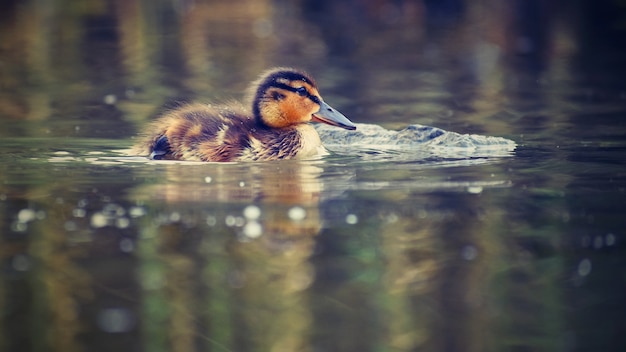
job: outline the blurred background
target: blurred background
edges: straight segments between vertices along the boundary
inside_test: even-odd
[[[342,1],[308,0],[1,0],[0,13],[0,351],[624,351],[626,324],[626,217],[626,0],[350,0]],[[154,163],[119,156],[145,124],[165,109],[190,101],[216,102],[245,99],[245,91],[259,73],[272,66],[295,66],[313,74],[326,101],[353,121],[400,129],[410,124],[432,125],[449,131],[506,137],[518,142],[518,149],[506,158],[429,154],[404,159],[374,150],[306,162],[203,165]]]
[[[413,0],[295,1],[193,1],[20,1],[4,0],[0,6],[0,117],[4,120],[72,121],[65,126],[51,128],[60,135],[128,138],[137,131],[136,121],[144,121],[169,103],[193,100],[241,99],[248,83],[266,68],[281,65],[300,67],[317,77],[323,94],[349,117],[358,122],[376,122],[398,127],[411,123],[433,124],[466,132],[518,133],[510,129],[523,113],[524,100],[541,93],[543,102],[557,100],[607,99],[604,88],[622,87],[626,17],[626,4],[623,0],[529,1],[468,1],[458,0],[424,1]],[[34,134],[38,132],[4,129],[0,134]]]

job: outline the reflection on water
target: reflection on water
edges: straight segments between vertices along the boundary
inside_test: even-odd
[[[22,2],[10,0],[0,3],[0,286],[0,351],[46,350],[65,351],[372,351],[492,351],[511,350],[622,351],[624,346],[624,211],[626,183],[624,168],[625,105],[623,8],[617,2],[585,0],[565,5],[538,1],[222,1],[154,1]],[[266,68],[279,65],[299,66],[313,73],[325,98],[355,122],[382,125],[392,140],[419,124],[439,127],[431,130],[500,137],[517,142],[497,151],[438,148],[384,148],[378,143],[331,143],[332,155],[319,160],[254,163],[157,162],[124,155],[140,128],[161,110],[190,100],[219,101],[242,97],[248,83]]]
[[[464,291],[476,284],[484,285],[485,260],[476,260],[490,251],[500,252],[478,238],[452,242],[437,237],[460,226],[475,227],[478,233],[500,221],[491,218],[473,226],[473,215],[460,216],[445,203],[445,195],[436,203],[420,201],[421,195],[406,196],[411,187],[405,185],[399,193],[379,188],[380,196],[365,187],[362,201],[348,200],[347,189],[361,183],[359,170],[328,161],[295,161],[242,164],[215,164],[154,162],[104,153],[95,156],[53,151],[48,161],[55,165],[48,177],[79,176],[80,182],[50,183],[30,188],[28,195],[4,195],[3,205],[11,205],[10,227],[3,245],[13,249],[5,254],[14,284],[5,287],[17,312],[33,309],[25,323],[29,326],[45,315],[51,324],[40,326],[37,334],[50,337],[44,343],[60,350],[83,350],[83,339],[108,349],[143,343],[146,349],[194,350],[195,346],[220,350],[295,350],[341,346],[350,351],[387,341],[398,349],[432,343],[434,322],[440,321],[438,285],[444,285],[449,271],[462,264],[464,279],[478,275],[474,283],[453,281],[450,292]],[[467,199],[473,199],[488,186],[478,182],[467,189]],[[481,292],[470,293],[470,303],[481,305]],[[16,332],[4,336],[10,344],[21,345],[13,336],[26,336]],[[127,342],[108,339],[108,335],[135,337]],[[93,179],[81,174],[85,168],[100,174]],[[117,174],[109,186],[98,181]],[[20,207],[15,208],[21,199],[30,199]],[[454,249],[442,258],[448,245]],[[37,164],[36,170],[47,169],[46,165]],[[39,302],[28,309],[30,299]],[[366,331],[369,338],[356,338]]]
[[[360,350],[379,345],[402,350],[417,348],[482,350],[489,346],[539,346],[560,350],[567,341],[553,339],[563,333],[562,303],[559,293],[564,263],[554,252],[562,246],[548,235],[525,236],[523,226],[533,226],[503,208],[513,187],[499,161],[463,164],[442,160],[400,164],[390,171],[388,160],[355,159],[347,166],[343,156],[314,161],[287,161],[260,163],[221,163],[163,162],[123,156],[114,151],[82,154],[86,141],[62,148],[54,139],[44,145],[58,146],[58,152],[23,143],[19,149],[40,151],[44,161],[32,162],[29,173],[7,172],[2,195],[5,271],[2,289],[7,309],[3,338],[7,346],[35,346],[28,336],[46,337],[38,342],[57,350],[129,349],[218,350]],[[589,258],[576,265],[581,281],[591,273]],[[613,248],[617,241],[614,235],[605,245]],[[46,181],[36,176],[46,171]],[[517,206],[536,206],[524,201]],[[454,178],[443,177],[442,169]],[[545,194],[538,201],[551,199]]]

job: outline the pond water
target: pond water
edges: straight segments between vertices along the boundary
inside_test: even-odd
[[[154,1],[99,1],[4,2],[0,8],[0,313],[0,351],[623,351],[626,346],[626,70],[624,50],[626,11],[615,2],[581,1],[565,6],[537,1],[498,2],[432,1]],[[328,143],[333,154],[317,160],[244,163],[207,163],[152,161],[126,154],[138,131],[161,111],[186,101],[225,101],[242,98],[248,83],[266,68],[280,65],[304,68],[314,76],[326,101],[357,123],[397,130],[419,124],[457,133],[506,138],[518,144],[515,148],[487,152],[446,146],[384,148],[364,141],[357,145]]]

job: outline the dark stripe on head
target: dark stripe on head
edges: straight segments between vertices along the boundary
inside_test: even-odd
[[[311,95],[306,89],[302,94],[299,90],[299,88],[295,88],[285,84],[279,83],[275,83],[275,84],[270,87],[273,88],[278,88],[293,92],[306,97],[318,104],[320,104],[320,100],[317,96]]]
[[[260,120],[260,112],[259,103],[262,99],[268,89],[273,88],[278,88],[297,93],[297,89],[281,82],[281,80],[294,81],[302,81],[317,89],[317,86],[315,82],[311,77],[304,73],[290,68],[277,68],[266,73],[260,80],[253,99],[253,113],[255,117]],[[315,96],[310,95],[307,90],[306,96],[313,101],[318,104],[320,103],[319,99]]]
[[[262,81],[267,82],[273,81],[275,82],[279,79],[285,79],[291,81],[302,81],[307,83],[315,87],[317,86],[314,81],[311,77],[304,73],[290,68],[279,68],[268,72],[265,76],[266,78]]]

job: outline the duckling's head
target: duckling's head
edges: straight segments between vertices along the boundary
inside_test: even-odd
[[[290,68],[275,68],[262,75],[258,81],[254,92],[252,105],[254,117],[261,123],[272,128],[282,128],[312,121],[321,122],[351,130],[356,130],[356,126],[337,110],[331,107],[323,101],[312,78],[304,73]]]

